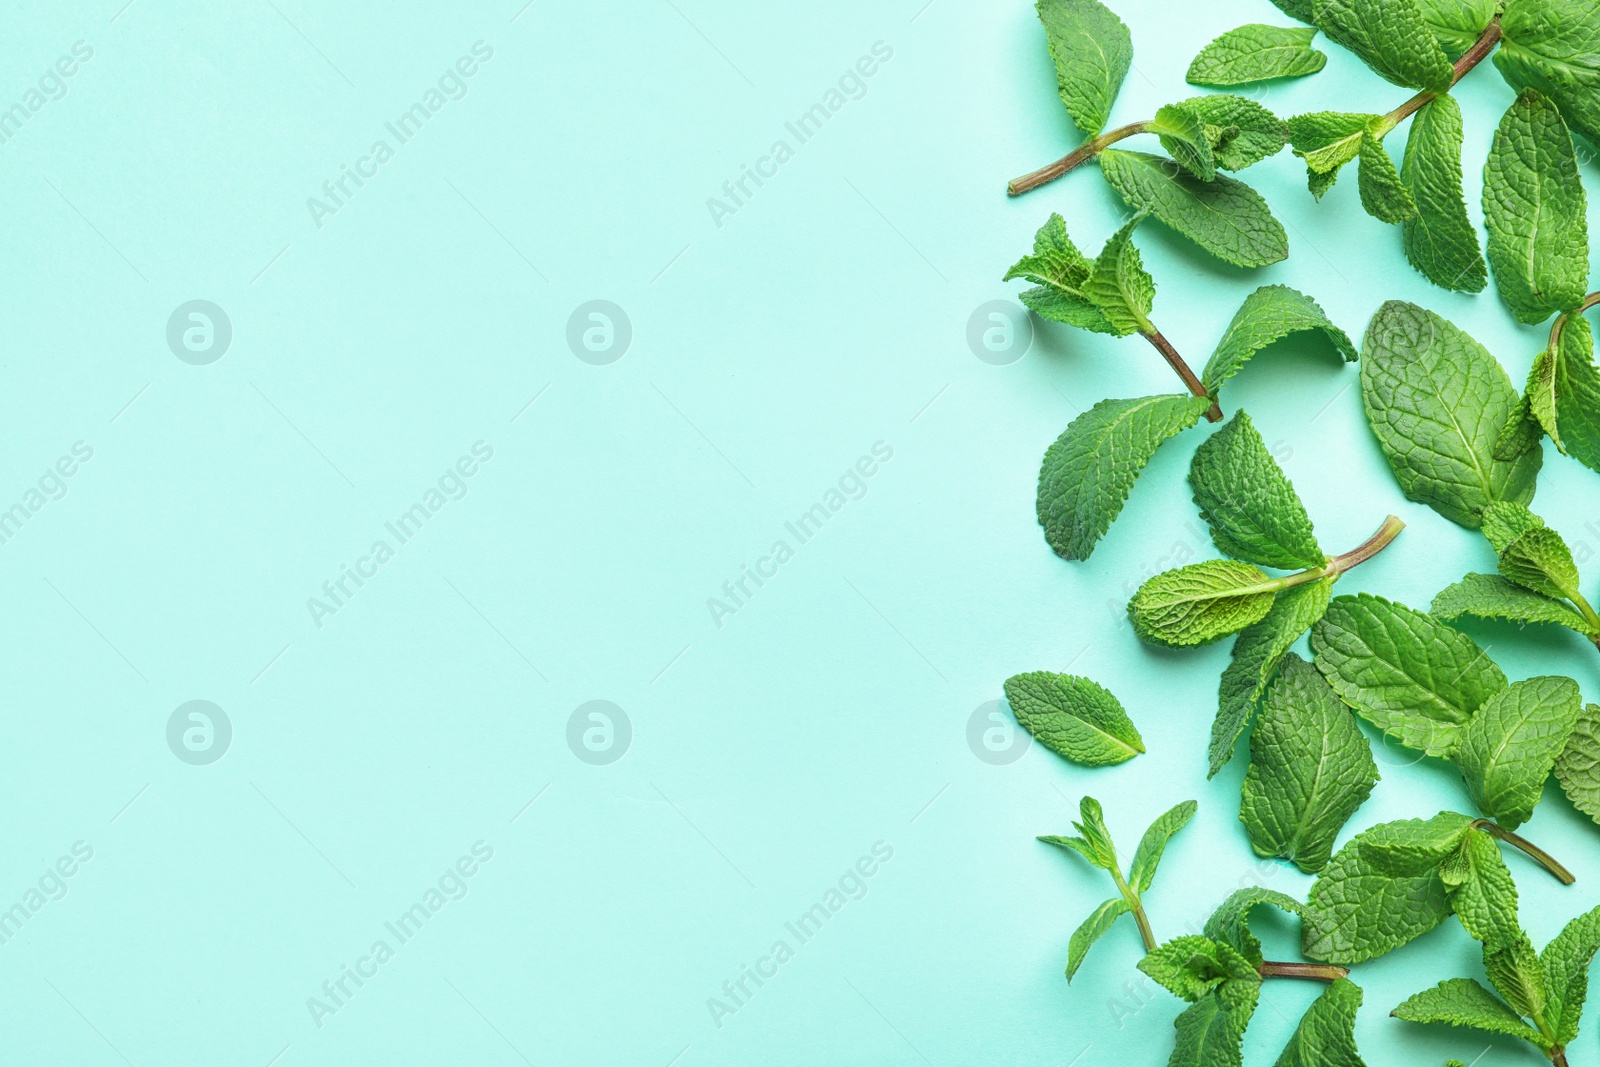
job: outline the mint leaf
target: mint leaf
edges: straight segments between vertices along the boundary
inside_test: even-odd
[[[1213,86],[1229,86],[1282,78],[1302,76],[1318,72],[1326,65],[1327,56],[1309,46],[1317,31],[1314,27],[1288,28],[1259,24],[1249,24],[1225,33],[1206,46],[1190,64],[1186,77],[1191,84]]]
[[[1401,180],[1417,206],[1417,216],[1403,224],[1403,243],[1409,262],[1434,284],[1457,292],[1478,293],[1487,285],[1487,270],[1476,229],[1467,212],[1463,190],[1462,163],[1463,123],[1460,107],[1448,93],[1425,107],[1413,118],[1401,171]]]
[[[1319,668],[1340,697],[1364,718],[1403,744],[1435,756],[1449,756],[1460,732],[1487,698],[1507,687],[1505,675],[1470,638],[1430,616],[1370,594],[1336,597],[1325,616],[1312,628],[1311,645]]]
[[[1497,946],[1518,935],[1518,895],[1511,875],[1495,839],[1482,830],[1472,829],[1465,834],[1457,851],[1444,859],[1438,873],[1446,888],[1452,909],[1469,935],[1488,946]]]
[[[1039,841],[1077,854],[1096,867],[1109,870],[1115,867],[1114,859],[1108,867],[1101,855],[1091,843],[1084,838],[1049,835],[1042,835],[1035,838]]]
[[[1459,851],[1466,836],[1473,828],[1473,820],[1467,816],[1451,812],[1442,812],[1428,820],[1412,819],[1380,824],[1363,833],[1354,845],[1361,861],[1373,870],[1394,877],[1418,877],[1436,873],[1448,857]]]
[[[1383,873],[1364,858],[1362,847],[1365,840],[1384,836],[1375,829],[1359,834],[1332,858],[1310,891],[1302,934],[1302,950],[1309,958],[1349,965],[1376,958],[1434,929],[1452,913],[1444,883],[1436,869],[1414,876],[1395,876]]]
[[[1196,1002],[1228,979],[1242,979],[1247,982],[1259,982],[1260,978],[1252,964],[1231,947],[1203,936],[1192,935],[1179,937],[1156,948],[1138,962],[1138,969],[1184,1001]]]
[[[1004,683],[1006,697],[1019,724],[1046,747],[1069,760],[1089,766],[1101,766],[1123,762],[1146,750],[1139,734],[1115,695],[1087,678],[1041,671],[1015,675]]]
[[[1217,167],[1231,171],[1242,170],[1281,151],[1287,142],[1287,127],[1276,115],[1255,101],[1231,94],[1207,94],[1180,102],[1182,107],[1200,117],[1210,130],[1214,130],[1213,151]]]
[[[1502,21],[1504,38],[1494,57],[1496,65],[1513,88],[1535,88],[1550,97],[1560,107],[1568,122],[1591,141],[1600,145],[1600,14],[1588,0],[1527,0],[1507,5]]]
[[[1586,201],[1572,139],[1557,107],[1537,90],[1527,89],[1518,97],[1499,125],[1485,170],[1484,207],[1489,236],[1488,255],[1500,294],[1520,322],[1537,325],[1556,313],[1576,308],[1584,301],[1589,273]]]
[[[1546,781],[1583,708],[1577,683],[1568,677],[1547,676],[1516,682],[1485,700],[1461,733],[1452,758],[1462,770],[1473,799],[1481,811],[1511,830],[1527,820],[1539,801]]]
[[[1098,156],[1103,175],[1128,205],[1136,210],[1148,208],[1160,222],[1192,241],[1212,255],[1234,265],[1249,268],[1265,266],[1288,258],[1287,236],[1262,197],[1246,184],[1221,174],[1209,182],[1199,180],[1168,158],[1142,153],[1107,149]]]
[[[1496,15],[1497,7],[1495,0],[1418,0],[1419,10],[1437,41],[1452,61],[1469,51]]]
[[[1283,662],[1278,678],[1269,689],[1251,740],[1251,763],[1243,785],[1240,817],[1257,854],[1288,859],[1310,874],[1327,865],[1338,831],[1369,796],[1379,777],[1370,749],[1353,716],[1313,666],[1291,653]]]
[[[1563,790],[1575,807],[1600,824],[1600,706],[1590,704],[1585,707],[1554,767],[1554,772]]]
[[[1430,613],[1444,620],[1455,620],[1465,616],[1489,619],[1500,619],[1520,623],[1552,623],[1564,626],[1591,637],[1600,637],[1579,613],[1562,601],[1528,590],[1498,575],[1468,574],[1463,580],[1441,591],[1435,598]]]
[[[1494,548],[1497,554],[1503,554],[1515,540],[1529,531],[1546,528],[1543,520],[1522,503],[1495,502],[1486,507],[1483,514],[1481,532]]]
[[[1074,823],[1074,827],[1089,845],[1095,858],[1093,862],[1104,870],[1113,871],[1117,868],[1116,850],[1104,821],[1103,808],[1096,799],[1086,796],[1080,799],[1080,822]]]
[[[1208,993],[1178,1016],[1174,1023],[1177,1034],[1174,1050],[1168,1061],[1168,1067],[1242,1067],[1242,1037],[1259,1000],[1260,981],[1227,981]]]
[[[1189,822],[1197,810],[1197,802],[1190,800],[1179,803],[1159,817],[1149,826],[1139,842],[1129,868],[1128,880],[1138,893],[1146,892],[1151,886],[1157,869],[1165,849],[1171,838]]]
[[[1093,945],[1115,923],[1116,919],[1132,910],[1131,904],[1121,896],[1104,901],[1074,932],[1069,941],[1068,959],[1065,971],[1069,984]]]
[[[1039,0],[1035,8],[1047,34],[1050,54],[1056,68],[1060,96],[1075,125],[1090,138],[1102,131],[1131,64],[1133,50],[1130,30],[1112,11],[1096,0]]]
[[[1304,159],[1307,166],[1309,187],[1316,198],[1320,199],[1335,182],[1341,167],[1358,157],[1365,137],[1381,128],[1383,118],[1377,115],[1318,112],[1292,117],[1287,120],[1290,144],[1294,153]]]
[[[1560,435],[1559,444],[1562,450],[1594,470],[1600,471],[1600,372],[1594,364],[1594,346],[1590,324],[1580,316],[1573,316],[1563,330],[1555,360],[1556,413]]]
[[[1555,1044],[1568,1045],[1578,1035],[1579,1023],[1588,989],[1589,970],[1594,957],[1600,949],[1600,906],[1571,921],[1540,955],[1547,995],[1545,1018],[1555,1034]]]
[[[1198,114],[1181,104],[1171,104],[1160,107],[1145,130],[1157,135],[1162,145],[1175,160],[1193,175],[1203,181],[1211,181],[1216,175],[1216,163],[1206,129],[1207,124]]]
[[[1312,7],[1317,25],[1333,40],[1351,50],[1381,77],[1403,87],[1445,92],[1453,85],[1454,73],[1451,63],[1433,36],[1416,0],[1313,0]]]
[[[1207,921],[1204,928],[1205,936],[1228,945],[1249,961],[1252,967],[1258,967],[1264,961],[1260,941],[1249,929],[1249,915],[1256,907],[1271,904],[1292,915],[1302,916],[1304,909],[1298,901],[1283,893],[1256,886],[1239,889],[1232,893]]]
[[[1268,285],[1260,288],[1247,297],[1236,314],[1203,371],[1202,380],[1212,396],[1258,352],[1279,340],[1297,333],[1313,331],[1322,333],[1345,362],[1357,362],[1357,352],[1346,333],[1330,321],[1315,300],[1284,285]]]
[[[1510,462],[1495,459],[1494,448],[1519,398],[1503,368],[1485,348],[1450,322],[1413,304],[1393,300],[1382,307],[1371,322],[1365,340],[1361,374],[1363,397],[1369,420],[1407,498],[1427,504],[1454,521],[1470,527],[1480,525],[1482,509],[1495,499],[1527,503],[1532,497],[1543,454],[1537,448]]]
[[[1163,395],[1123,400],[1103,400],[1073,421],[1046,453],[1040,475],[1036,512],[1050,546],[1066,559],[1086,559],[1120,511],[1136,478],[1162,443],[1194,425],[1209,406],[1207,400],[1186,395]]]
[[[1579,575],[1570,550],[1556,531],[1545,528],[1530,531],[1514,540],[1500,555],[1500,568],[1502,575],[1517,584],[1547,596],[1574,599],[1579,595]]]
[[[1033,254],[1023,257],[1009,269],[1003,280],[1008,281],[1019,277],[1034,283],[1038,287],[1021,293],[1022,302],[1043,318],[1092,331],[1121,336],[1133,332],[1113,325],[1084,291],[1094,266],[1076,247],[1068,236],[1063,218],[1053,213],[1036,235]]]
[[[1144,584],[1129,603],[1128,610],[1136,632],[1146,641],[1176,647],[1206,644],[1243,629],[1260,620],[1272,607],[1274,592],[1263,587],[1271,579],[1258,568],[1232,560],[1211,560],[1156,575]]]
[[[1410,193],[1382,142],[1369,131],[1362,136],[1359,152],[1359,190],[1363,207],[1369,214],[1383,222],[1395,224],[1406,222],[1418,218],[1418,207]]]
[[[1289,1042],[1276,1062],[1276,1067],[1366,1067],[1356,1048],[1354,1030],[1357,1014],[1363,999],[1362,990],[1347,978],[1341,978],[1332,983],[1318,998],[1303,1016]]]
[[[1544,1048],[1543,1036],[1527,1024],[1506,1004],[1476,981],[1468,978],[1457,978],[1445,981],[1433,988],[1414,995],[1391,1012],[1394,1017],[1417,1023],[1432,1023],[1471,1028],[1518,1038]]]
[[[1519,929],[1513,937],[1502,944],[1494,946],[1485,945],[1484,962],[1486,972],[1495,988],[1514,1010],[1524,1017],[1532,1019],[1543,1016],[1548,1005],[1545,976],[1538,956],[1526,934]]]
[[[1144,268],[1140,254],[1132,242],[1132,234],[1146,216],[1141,211],[1123,225],[1107,243],[1093,265],[1083,287],[1084,296],[1099,309],[1121,336],[1135,332],[1149,333],[1155,330],[1148,318],[1156,291],[1153,279]]]
[[[1307,23],[1314,23],[1314,16],[1311,0],[1272,0],[1275,6],[1291,17]]]
[[[1246,412],[1240,410],[1227,425],[1203,442],[1194,453],[1189,475],[1196,503],[1218,549],[1226,555],[1263,566],[1292,570],[1320,567],[1328,561],[1318,544],[1304,505],[1270,453]]]

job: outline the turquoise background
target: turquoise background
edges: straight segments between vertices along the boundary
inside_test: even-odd
[[[0,147],[5,347],[0,357],[0,510],[20,502],[78,441],[94,453],[1,547],[0,910],[62,887],[0,945],[0,1060],[8,1064],[962,1064],[1162,1064],[1179,1003],[1140,980],[1132,925],[1109,933],[1070,988],[1061,976],[1068,935],[1108,887],[1033,835],[1066,832],[1083,792],[1101,796],[1125,850],[1159,810],[1193,796],[1201,813],[1172,848],[1149,903],[1158,934],[1176,935],[1242,883],[1304,893],[1310,879],[1251,853],[1236,819],[1242,758],[1208,784],[1203,752],[1228,643],[1182,654],[1142,647],[1120,609],[1147,573],[1213,555],[1182,480],[1198,431],[1158,456],[1092,561],[1070,565],[1049,552],[1032,515],[1038,458],[1063,427],[1096,400],[1175,388],[1147,347],[1040,323],[1030,352],[1008,367],[980,362],[964,338],[974,308],[1018,291],[998,279],[1053,209],[1090,249],[1114,231],[1123,208],[1092,168],[1016,201],[1004,184],[1075,145],[1031,7],[960,0],[750,6],[700,0],[431,4],[110,0],[7,5],[0,107],[20,100],[80,40],[93,55]],[[1226,268],[1155,225],[1138,238],[1160,287],[1155,320],[1198,367],[1252,287],[1278,281],[1306,290],[1355,336],[1384,298],[1416,299],[1476,334],[1521,382],[1544,331],[1517,327],[1493,295],[1454,296],[1407,268],[1395,232],[1361,214],[1352,174],[1318,205],[1288,152],[1247,172],[1289,229],[1292,259],[1253,274]],[[1420,606],[1464,571],[1493,566],[1486,543],[1401,496],[1363,421],[1355,375],[1317,344],[1284,343],[1230,384],[1223,405],[1251,410],[1334,552],[1356,545],[1392,510],[1412,524],[1391,549],[1341,583]],[[1119,769],[1077,770],[1039,749],[997,766],[968,747],[968,722],[1013,672],[1072,667],[1121,695],[1151,751]],[[1388,1008],[1440,978],[1477,972],[1476,949],[1455,924],[1360,971],[1363,1051],[1373,1065],[1472,1060],[1488,1039],[1389,1021]],[[1117,0],[1137,53],[1113,120],[1133,121],[1190,94],[1181,73],[1203,42],[1243,21],[1287,22],[1264,0],[1204,6]],[[1568,890],[1513,856],[1527,927],[1540,945],[1596,896],[1600,836],[1552,787],[1527,831],[1580,875]],[[307,205],[479,41],[493,56],[320,225]],[[1467,804],[1450,768],[1378,745],[1384,779],[1354,826]],[[1274,110],[1388,110],[1406,97],[1333,46],[1325,73],[1258,94]],[[1600,482],[1551,448],[1536,505],[1600,575]],[[1564,671],[1598,697],[1595,653],[1573,634],[1473,628],[1513,677]],[[168,717],[187,700],[214,701],[233,727],[223,759],[191,766],[167,746]],[[565,339],[573,309],[598,298],[626,311],[632,345],[609,366],[580,361]],[[173,309],[200,298],[226,311],[232,345],[208,366],[180,361],[165,338]],[[1493,126],[1513,94],[1488,67],[1463,84],[1471,210]],[[595,766],[568,746],[568,720],[588,700],[614,701],[633,733],[622,759]],[[1314,987],[1273,985],[1248,1036],[1247,1062],[1272,1062]],[[805,145],[784,130],[878,44],[893,54]],[[405,545],[385,531],[479,443],[493,454]],[[877,445],[893,453],[805,545],[785,531]],[[706,203],[783,137],[794,154],[720,226]],[[394,555],[318,626],[307,603],[382,538]],[[706,603],[782,538],[793,554],[719,626]],[[707,1004],[782,939],[793,957],[720,1020]],[[394,954],[320,1015],[309,1002],[384,939]],[[446,876],[437,912],[403,945],[386,928]],[[838,912],[805,944],[785,929],[845,878]],[[1270,953],[1294,959],[1294,929],[1266,920]],[[59,882],[46,873],[78,843],[93,856]],[[1596,1062],[1593,1024],[1572,1062]],[[1493,1060],[1534,1055],[1495,1041]]]

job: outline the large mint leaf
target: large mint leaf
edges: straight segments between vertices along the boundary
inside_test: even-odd
[[[1251,763],[1243,785],[1240,817],[1257,854],[1288,859],[1310,874],[1327,865],[1336,835],[1357,808],[1367,799],[1379,777],[1368,743],[1350,712],[1313,666],[1290,653],[1268,692],[1251,739]]]
[[[1495,136],[1485,172],[1484,209],[1489,236],[1488,255],[1500,294],[1520,322],[1541,324],[1553,314],[1577,308],[1586,295],[1589,270],[1586,200],[1572,139],[1557,107],[1538,91],[1525,89],[1507,112]]]
[[[1191,84],[1211,86],[1231,86],[1280,78],[1299,77],[1320,71],[1326,64],[1327,56],[1310,45],[1317,32],[1314,27],[1279,27],[1261,24],[1249,24],[1225,33],[1206,46],[1190,64],[1186,77]]]
[[[1250,914],[1257,906],[1272,905],[1294,916],[1302,916],[1304,908],[1298,901],[1283,893],[1256,886],[1237,889],[1210,916],[1204,927],[1205,936],[1228,945],[1257,967],[1264,961],[1260,940],[1249,929]]]
[[[1095,136],[1104,129],[1114,101],[1131,65],[1133,51],[1130,30],[1110,9],[1096,0],[1039,0],[1035,8],[1047,34],[1049,50],[1056,69],[1060,96],[1076,126],[1087,136]]]
[[[1137,846],[1129,867],[1128,880],[1136,892],[1142,893],[1150,889],[1163,854],[1172,837],[1190,821],[1196,812],[1197,802],[1190,800],[1179,803],[1157,818],[1147,829]]]
[[[1341,978],[1332,983],[1319,997],[1303,1016],[1288,1044],[1274,1067],[1367,1067],[1358,1052],[1354,1035],[1356,1017],[1363,1000],[1362,990],[1347,978]]]
[[[1450,61],[1434,37],[1416,0],[1313,0],[1312,5],[1316,23],[1330,38],[1351,50],[1379,75],[1392,83],[1409,88],[1445,92],[1454,82],[1454,71]]]
[[[1600,706],[1589,704],[1585,708],[1555,765],[1554,772],[1564,791],[1575,807],[1600,824]]]
[[[1241,1067],[1243,1035],[1259,999],[1260,981],[1234,980],[1222,983],[1180,1014],[1175,1021],[1176,1036],[1175,1047],[1168,1061],[1168,1067]]]
[[[1452,758],[1462,770],[1473,799],[1481,811],[1511,830],[1531,817],[1556,760],[1564,748],[1582,709],[1579,687],[1571,678],[1548,676],[1518,681],[1487,699],[1462,731]]]
[[[1121,336],[1132,332],[1132,328],[1121,328],[1112,324],[1084,291],[1095,265],[1075,247],[1068,234],[1063,217],[1053,213],[1036,235],[1033,253],[1023,257],[1009,269],[1003,280],[1022,278],[1034,283],[1036,288],[1021,293],[1022,302],[1043,318],[1089,330]]]
[[[1531,501],[1543,453],[1536,448],[1509,462],[1495,459],[1494,448],[1519,398],[1503,368],[1483,346],[1448,321],[1413,304],[1393,300],[1382,307],[1371,322],[1365,340],[1361,374],[1364,403],[1372,427],[1407,498],[1427,504],[1454,521],[1470,527],[1480,525],[1482,509],[1494,500]]]
[[[1462,167],[1463,121],[1459,106],[1447,93],[1422,109],[1413,119],[1400,175],[1417,208],[1417,216],[1402,225],[1403,243],[1409,262],[1434,284],[1458,292],[1477,293],[1487,285],[1487,270],[1475,226],[1468,215],[1464,197]]]
[[[1325,616],[1312,628],[1311,645],[1319,668],[1341,698],[1371,723],[1408,747],[1436,756],[1448,756],[1457,743],[1459,733],[1485,701],[1508,685],[1504,673],[1470,638],[1430,616],[1382,598],[1365,594],[1335,598]]]
[[[1581,1016],[1588,989],[1589,970],[1595,955],[1600,949],[1600,906],[1571,921],[1540,955],[1547,990],[1546,1020],[1554,1032],[1557,1044],[1566,1045],[1577,1036]]]
[[[1218,549],[1227,556],[1268,567],[1297,571],[1320,566],[1326,562],[1303,503],[1269,452],[1247,413],[1240,409],[1230,422],[1198,447],[1191,462],[1189,477],[1196,503]]]
[[[1069,984],[1075,975],[1093,944],[1114,925],[1116,919],[1130,911],[1132,906],[1125,898],[1119,896],[1103,902],[1071,935],[1065,974]]]
[[[1357,836],[1334,856],[1311,889],[1302,932],[1302,951],[1310,958],[1348,965],[1376,958],[1434,929],[1452,913],[1446,889],[1437,869],[1413,876],[1396,876],[1383,873],[1363,856],[1362,842],[1380,834],[1377,827]]]
[[[1258,289],[1245,299],[1204,368],[1202,379],[1211,396],[1216,396],[1223,383],[1234,375],[1255,355],[1268,346],[1286,337],[1303,332],[1320,332],[1346,362],[1355,362],[1358,357],[1355,347],[1345,332],[1329,320],[1320,305],[1310,297],[1284,285],[1268,285]]]
[[[1241,633],[1235,643],[1230,663],[1222,675],[1219,690],[1219,708],[1213,727],[1209,751],[1209,777],[1214,777],[1231,758],[1239,738],[1248,726],[1262,695],[1289,649],[1325,612],[1330,602],[1333,578],[1288,589],[1279,594],[1267,616]]]
[[[1518,1038],[1538,1046],[1544,1045],[1543,1037],[1494,994],[1473,979],[1457,978],[1448,980],[1431,989],[1416,994],[1396,1008],[1391,1015],[1404,1020],[1419,1023],[1434,1023],[1475,1029]]]
[[[1600,12],[1590,0],[1521,0],[1507,5],[1502,22],[1504,38],[1494,57],[1497,67],[1515,88],[1535,88],[1553,99],[1563,112],[1570,125],[1596,144],[1600,144]]]
[[[1004,685],[1006,697],[1018,722],[1045,747],[1072,761],[1089,766],[1101,766],[1123,762],[1146,750],[1140,736],[1117,697],[1088,678],[1041,671],[1021,674],[1009,678]]]
[[[1454,60],[1470,50],[1497,13],[1496,0],[1418,0],[1419,10],[1434,36],[1449,57]]]
[[[1223,261],[1245,268],[1262,267],[1288,258],[1288,243],[1285,231],[1261,196],[1244,183],[1221,174],[1209,182],[1199,180],[1166,157],[1107,148],[1099,157],[1102,173],[1128,205],[1137,211],[1148,208],[1157,219]]]
[[[1275,596],[1266,574],[1254,566],[1233,560],[1211,560],[1159,574],[1144,583],[1127,606],[1135,630],[1143,640],[1172,647],[1186,647],[1209,643],[1241,630],[1260,620],[1270,611]]]
[[[1073,421],[1046,453],[1041,470],[1036,512],[1050,546],[1067,559],[1086,559],[1120,511],[1136,478],[1163,442],[1194,425],[1209,406],[1208,400],[1185,395],[1163,395],[1125,400],[1103,400]]]
[[[1532,591],[1509,581],[1500,575],[1468,574],[1463,580],[1441,591],[1434,600],[1429,612],[1440,619],[1455,620],[1465,616],[1488,619],[1498,619],[1519,623],[1550,623],[1564,626],[1591,637],[1600,636],[1576,610],[1562,601]]]

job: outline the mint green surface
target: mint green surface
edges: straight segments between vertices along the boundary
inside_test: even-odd
[[[1179,653],[1141,646],[1125,619],[1125,599],[1157,570],[1214,557],[1183,477],[1208,423],[1161,450],[1088,563],[1056,558],[1033,517],[1038,460],[1070,419],[1104,397],[1171,392],[1175,381],[1148,346],[1039,322],[1028,355],[1007,366],[978,360],[965,339],[973,309],[1017,294],[999,278],[1054,209],[1086,248],[1114,233],[1125,209],[1093,167],[1013,201],[1004,184],[1077,144],[1031,4],[958,0],[751,6],[692,0],[439,4],[26,0],[0,19],[0,108],[23,104],[1,145],[0,506],[28,513],[0,545],[0,910],[22,905],[0,944],[0,1063],[99,1065],[946,1064],[1163,1064],[1180,1004],[1139,974],[1133,924],[1114,927],[1067,986],[1067,936],[1106,894],[1099,875],[1033,838],[1067,832],[1083,792],[1100,796],[1123,843],[1179,800],[1201,802],[1146,900],[1159,936],[1190,932],[1236,887],[1258,883],[1303,898],[1309,878],[1252,854],[1237,818],[1243,758],[1207,783],[1206,745],[1229,643]],[[1522,382],[1545,331],[1518,327],[1494,297],[1445,294],[1406,266],[1398,233],[1363,214],[1353,174],[1316,204],[1288,151],[1244,173],[1286,225],[1291,259],[1258,272],[1229,269],[1152,222],[1137,239],[1161,290],[1155,321],[1199,368],[1247,293],[1268,282],[1303,290],[1355,337],[1385,298],[1416,300],[1469,330]],[[1494,571],[1489,544],[1400,495],[1361,414],[1357,375],[1308,336],[1268,349],[1222,390],[1224,409],[1247,408],[1333,553],[1356,546],[1392,511],[1412,524],[1390,549],[1340,582],[1421,608],[1466,571]],[[1084,771],[1035,746],[1011,764],[977,758],[968,726],[1010,675],[1036,669],[1091,675],[1121,699],[1150,750],[1123,766]],[[1372,1067],[1475,1058],[1488,1039],[1388,1020],[1387,1009],[1445,977],[1476,973],[1476,949],[1454,923],[1353,975],[1367,993],[1356,1031]],[[1264,0],[1195,5],[1115,0],[1136,50],[1113,124],[1195,94],[1181,76],[1202,45],[1238,24],[1289,21]],[[1600,832],[1551,786],[1525,831],[1579,874],[1571,890],[1509,855],[1536,945],[1596,899]],[[1536,510],[1572,544],[1592,598],[1600,571],[1600,478],[1547,445]],[[1382,781],[1346,831],[1468,804],[1454,768],[1378,745]],[[1387,111],[1407,95],[1328,45],[1325,72],[1257,91],[1274,111]],[[1600,697],[1600,659],[1577,633],[1468,624],[1512,678],[1567,672]],[[1480,224],[1481,163],[1512,90],[1486,65],[1463,84],[1469,211]],[[567,347],[568,317],[592,299],[625,308],[633,340],[619,362],[592,366]],[[168,317],[191,299],[221,305],[233,332],[221,360],[192,366],[167,346]],[[168,748],[168,717],[194,699],[223,708],[233,735],[220,761],[191,765]],[[623,708],[633,735],[621,760],[593,765],[568,748],[568,718],[592,699]],[[1247,1037],[1246,1062],[1272,1063],[1317,988],[1272,983]],[[481,41],[492,52],[404,145],[387,129]],[[878,43],[878,61],[803,142],[789,129]],[[319,624],[306,604],[349,566],[372,575]],[[377,170],[318,221],[306,204],[349,166]],[[55,99],[24,100],[79,40],[92,50]],[[707,209],[746,165],[775,173],[731,212]],[[748,967],[771,975],[719,1019],[707,1005]],[[403,943],[387,930],[444,878],[438,909]],[[403,544],[387,529],[445,479],[437,509]],[[307,1007],[348,966],[370,972],[329,1014]],[[1295,958],[1295,924],[1260,915],[1268,958]],[[729,611],[707,608],[747,568],[768,575]],[[1595,1062],[1593,1017],[1571,1058]]]

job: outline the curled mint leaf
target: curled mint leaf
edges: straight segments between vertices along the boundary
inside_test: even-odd
[[[1397,224],[1417,219],[1419,213],[1417,205],[1394,163],[1381,141],[1370,132],[1364,132],[1358,152],[1359,164],[1359,192],[1364,209],[1375,218],[1386,223]]]
[[[1158,947],[1146,955],[1138,964],[1138,969],[1184,1001],[1195,1002],[1229,979],[1259,982],[1260,978],[1253,964],[1230,946],[1203,936],[1190,935],[1177,938]]]
[[[1544,1014],[1558,1045],[1567,1046],[1577,1037],[1580,1019],[1588,991],[1589,969],[1600,946],[1600,906],[1572,920],[1546,947],[1539,957],[1544,976],[1547,1001]]]
[[[1258,289],[1245,299],[1200,376],[1211,395],[1216,396],[1222,385],[1264,348],[1286,337],[1305,332],[1320,332],[1346,362],[1356,362],[1359,355],[1345,332],[1329,320],[1317,301],[1284,285],[1268,285]]]
[[[1182,107],[1200,117],[1210,131],[1214,131],[1212,148],[1217,167],[1236,172],[1279,153],[1287,142],[1287,127],[1276,115],[1255,101],[1235,95],[1218,93],[1199,96],[1181,102]]]
[[[1249,961],[1252,966],[1258,968],[1264,962],[1260,940],[1249,930],[1249,915],[1258,906],[1271,905],[1297,917],[1303,914],[1303,907],[1297,900],[1283,893],[1256,886],[1237,889],[1211,915],[1204,927],[1205,936],[1228,945]]]
[[[1437,927],[1451,914],[1450,899],[1437,868],[1410,877],[1386,874],[1364,858],[1363,842],[1382,835],[1378,827],[1356,836],[1330,860],[1309,893],[1302,934],[1302,950],[1307,957],[1339,964],[1355,964],[1384,955]]]
[[[1168,153],[1191,174],[1203,181],[1209,182],[1216,177],[1217,170],[1211,139],[1207,134],[1207,123],[1199,114],[1181,104],[1168,104],[1159,109],[1147,126],[1146,132],[1155,133]]]
[[[1020,294],[1023,303],[1043,318],[1092,331],[1121,336],[1131,333],[1133,329],[1114,326],[1085,290],[1095,265],[1078,250],[1068,235],[1063,217],[1053,213],[1036,234],[1033,253],[1023,257],[1007,271],[1004,280],[1024,278],[1037,286]]]

